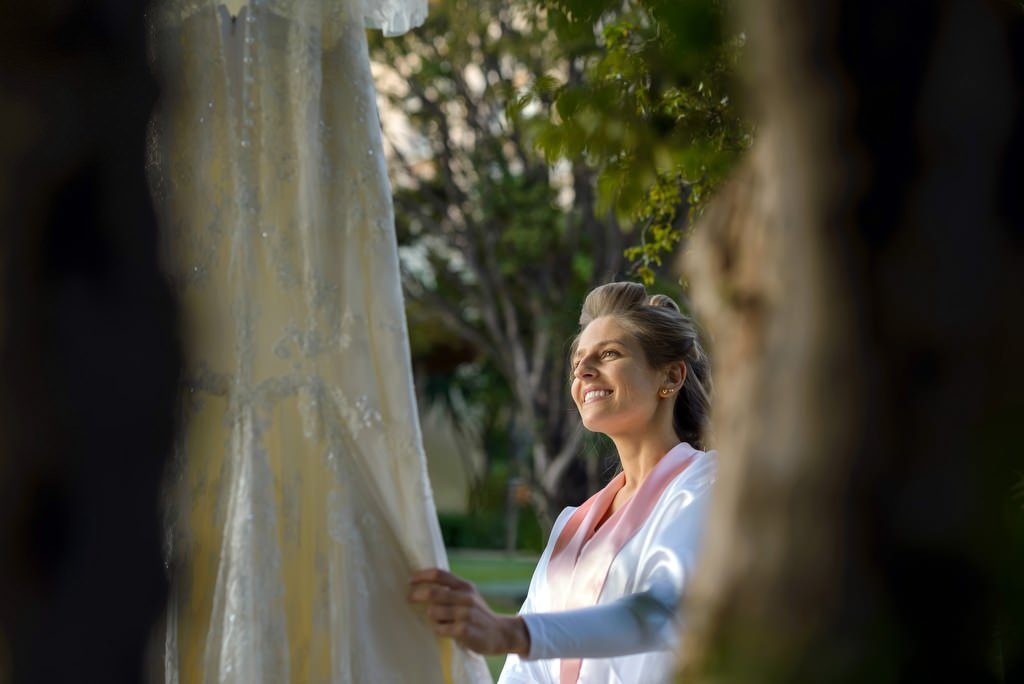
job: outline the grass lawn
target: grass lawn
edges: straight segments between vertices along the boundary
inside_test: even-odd
[[[474,583],[492,609],[499,613],[509,614],[517,612],[528,590],[529,585],[538,557],[533,555],[509,554],[502,552],[464,549],[448,549],[448,556],[452,572]],[[487,660],[492,676],[496,679],[505,660],[505,656],[489,656]]]
[[[477,584],[489,582],[518,582],[528,586],[538,559],[535,555],[515,553],[511,554],[499,551],[466,549],[448,549],[448,556],[453,572]]]

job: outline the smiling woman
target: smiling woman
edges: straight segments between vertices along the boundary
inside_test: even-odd
[[[704,450],[710,393],[709,364],[692,323],[666,295],[649,296],[639,283],[613,283],[597,288],[587,296],[580,319],[580,332],[572,345],[572,396],[587,429],[608,435],[614,443],[623,469],[610,483],[580,506],[566,508],[556,520],[548,544],[534,572],[527,598],[518,616],[495,615],[469,582],[436,567],[414,574],[409,601],[426,604],[426,613],[435,631],[481,653],[509,653],[500,683],[659,682],[671,675],[679,626],[676,618],[700,544],[706,510],[716,470],[716,455]]]
[[[709,416],[711,383],[709,361],[700,343],[694,323],[681,313],[675,301],[664,295],[647,296],[642,286],[632,283],[614,283],[594,289],[586,298],[580,318],[581,332],[572,343],[573,395],[586,427],[592,431],[609,432],[588,423],[588,415],[582,408],[587,402],[586,391],[614,389],[600,386],[598,382],[611,382],[617,371],[626,371],[614,362],[626,359],[632,381],[642,381],[647,371],[647,381],[657,381],[655,369],[677,368],[681,376],[659,386],[658,392],[663,398],[679,390],[685,395],[680,401],[666,402],[672,409],[672,427],[678,438],[702,449]],[[651,394],[647,392],[632,400],[641,402]],[[581,386],[584,390],[583,401],[577,391]],[[626,387],[637,387],[631,381]]]

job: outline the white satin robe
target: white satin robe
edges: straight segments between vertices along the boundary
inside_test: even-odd
[[[614,513],[594,532],[594,528],[625,481],[622,473],[580,507],[567,507],[556,520],[546,548],[535,570],[527,598],[521,609],[535,643],[531,645],[530,660],[509,655],[498,684],[632,684],[653,684],[669,680],[677,660],[676,647],[681,626],[678,610],[700,544],[709,494],[716,475],[716,452],[701,452],[682,442],[664,456],[627,504]],[[576,611],[578,630],[548,614],[594,606],[606,607],[645,591],[645,600],[622,610],[624,627],[646,632],[639,637],[651,646],[646,652],[608,657],[562,658],[550,657],[558,653],[592,653],[608,647],[607,643],[608,625],[601,625],[606,637],[590,636],[588,627],[617,614],[614,610],[590,615]],[[623,635],[623,641],[637,642],[637,635]],[[644,615],[644,604],[656,607]]]

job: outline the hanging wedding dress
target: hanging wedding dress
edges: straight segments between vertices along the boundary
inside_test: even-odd
[[[490,682],[483,660],[436,638],[406,602],[407,578],[415,568],[446,565],[423,456],[412,385],[392,214],[364,25],[398,34],[423,22],[426,0],[163,0],[153,7],[151,44],[164,82],[163,99],[154,123],[149,168],[166,243],[166,263],[181,302],[187,370],[179,441],[171,488],[168,557],[174,561],[175,588],[167,622],[165,678],[168,683]]]

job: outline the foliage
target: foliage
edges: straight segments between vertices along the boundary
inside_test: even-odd
[[[598,463],[607,446],[587,447],[568,393],[566,344],[577,328],[578,305],[591,287],[626,275],[624,231],[633,230],[639,243],[628,252],[636,274],[649,284],[659,279],[662,255],[680,242],[693,215],[751,140],[727,92],[742,38],[724,36],[720,5],[706,0],[648,0],[622,3],[542,0],[438,0],[424,26],[399,38],[370,40],[392,161],[398,233],[416,364],[431,399],[464,398],[487,424],[488,453],[529,489],[531,503],[547,524],[562,505],[580,500],[600,479]],[[497,510],[491,497],[476,495],[475,506]]]
[[[507,116],[518,90],[558,65],[559,44],[543,13],[532,12],[526,2],[440,0],[423,27],[399,38],[372,38],[371,52],[377,71],[385,133],[390,146],[398,234],[414,352],[422,378],[436,378],[439,387],[427,391],[444,401],[446,384],[459,386],[459,394],[478,407],[491,425],[485,432],[504,443],[489,445],[494,456],[508,459],[508,475],[526,484],[531,504],[548,524],[556,509],[588,489],[587,483],[571,482],[587,469],[572,465],[580,459],[580,425],[568,395],[566,343],[577,327],[578,306],[589,288],[622,274],[623,233],[612,215],[597,215],[594,192],[595,172],[579,159],[553,166],[535,150],[528,116]],[[477,504],[494,506],[484,497]]]
[[[439,515],[440,526],[444,543],[447,548],[457,548],[488,549],[499,550],[504,548],[504,537],[495,533],[504,529],[505,521],[500,507],[487,507],[466,514],[444,513]],[[517,550],[539,553],[543,550],[545,538],[539,526],[536,516],[526,509],[518,509],[515,520],[517,527]]]
[[[672,250],[716,188],[752,141],[752,128],[743,121],[732,93],[736,65],[746,39],[742,33],[730,34],[725,30],[725,10],[718,0],[540,0],[537,6],[546,11],[558,37],[566,67],[556,74],[549,72],[538,77],[518,96],[510,110],[510,116],[521,116],[533,106],[532,131],[535,143],[549,160],[581,158],[598,171],[598,211],[612,210],[625,227],[639,227],[639,243],[626,254],[645,284],[654,282],[654,268],[661,265],[661,255]]]

